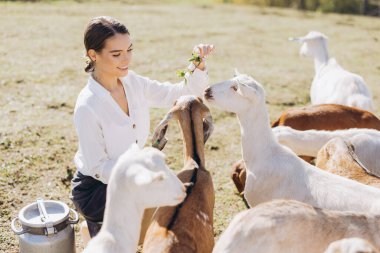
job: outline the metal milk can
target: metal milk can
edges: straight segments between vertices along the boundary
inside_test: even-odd
[[[11,227],[13,231],[19,238],[20,253],[75,253],[75,237],[73,224],[78,223],[79,218],[77,213],[75,210],[71,209],[63,202],[50,200],[37,199],[37,201],[22,208],[17,218],[12,219]],[[16,225],[17,220],[21,225],[23,229],[18,229]],[[70,219],[70,212],[72,212],[74,216],[73,220]]]

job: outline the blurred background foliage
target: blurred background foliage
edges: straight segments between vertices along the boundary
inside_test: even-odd
[[[228,3],[246,3],[263,6],[271,6],[292,8],[296,8],[301,10],[305,10],[325,12],[347,13],[378,16],[380,15],[380,0],[224,0],[221,2]]]
[[[380,0],[163,0],[159,1],[155,0],[115,0],[118,1],[132,4],[157,3],[179,3],[194,2],[206,4],[216,3],[237,4],[250,4],[260,6],[272,6],[279,7],[301,9],[299,10],[317,11],[326,13],[330,12],[355,14],[375,16],[380,16]],[[0,0],[0,2],[50,2],[60,1],[58,0]],[[73,0],[71,1],[79,2],[100,1],[98,0]]]
[[[161,1],[153,0],[114,0],[131,4],[158,3],[193,3],[210,4],[214,3],[237,4],[250,4],[260,6],[268,6],[289,8],[293,8],[301,10],[316,11],[326,13],[330,12],[351,14],[355,14],[375,16],[380,16],[380,0],[159,0]],[[0,0],[0,2],[54,2],[60,0]],[[77,2],[96,2],[102,0],[70,0]]]

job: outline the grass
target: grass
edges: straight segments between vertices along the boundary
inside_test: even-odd
[[[344,67],[363,76],[372,91],[376,108],[375,114],[380,115],[380,61],[380,19],[356,16],[314,13],[272,8],[261,8],[243,5],[208,4],[206,0],[200,4],[155,4],[151,0],[139,5],[136,1],[114,2],[93,1],[89,2],[57,2],[26,3],[0,2],[0,42],[0,118],[0,204],[1,208],[0,227],[0,248],[6,252],[18,252],[17,239],[10,229],[10,222],[22,207],[34,201],[38,197],[60,200],[72,206],[69,198],[70,180],[75,169],[72,160],[77,147],[77,141],[72,122],[72,114],[76,97],[86,82],[87,76],[84,72],[83,29],[92,16],[110,15],[124,22],[131,32],[135,50],[132,68],[138,73],[158,80],[176,82],[181,81],[176,75],[176,70],[185,67],[193,46],[201,42],[216,44],[215,54],[208,59],[210,82],[214,83],[232,77],[234,67],[253,76],[266,87],[268,110],[273,121],[285,108],[309,104],[309,88],[314,71],[312,60],[298,57],[299,45],[288,42],[287,37],[305,35],[309,30],[320,30],[330,37],[330,52]],[[212,173],[216,192],[215,221],[214,227],[216,238],[221,234],[235,214],[244,209],[244,205],[238,196],[229,175],[230,166],[240,158],[240,131],[235,115],[211,108],[215,123],[215,131],[206,146],[207,167]],[[165,149],[170,167],[177,170],[182,166],[182,142],[177,124],[171,124],[168,134],[170,140]],[[154,109],[151,113],[151,129],[155,126],[167,110]],[[82,248],[81,241],[78,236],[77,247]]]

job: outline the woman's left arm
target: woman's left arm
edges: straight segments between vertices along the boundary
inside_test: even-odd
[[[144,94],[150,107],[169,107],[173,105],[174,101],[183,95],[193,95],[202,97],[204,89],[208,86],[208,75],[207,70],[205,64],[205,59],[214,49],[213,45],[205,45],[201,44],[193,48],[193,53],[199,54],[200,61],[195,61],[190,64],[189,69],[185,76],[185,80],[177,84],[172,84],[168,82],[163,83],[153,80],[144,77]]]

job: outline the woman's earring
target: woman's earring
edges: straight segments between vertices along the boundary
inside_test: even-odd
[[[91,61],[90,57],[86,56],[84,56],[85,62],[86,64],[90,64],[91,62]]]

